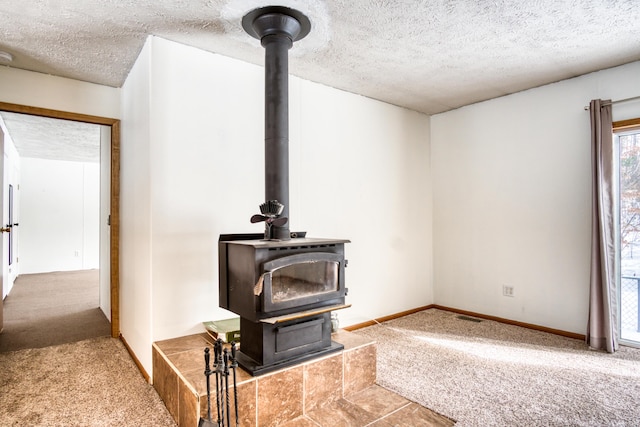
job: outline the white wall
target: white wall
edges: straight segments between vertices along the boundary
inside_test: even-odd
[[[120,118],[120,89],[59,77],[2,66],[0,66],[0,101],[3,102],[77,113],[113,118]]]
[[[21,202],[20,233],[20,266],[22,274],[89,269],[99,268],[99,164],[29,158],[21,158]]]
[[[121,321],[123,334],[147,371],[151,372],[151,342],[202,330],[201,321],[232,316],[218,307],[217,242],[220,233],[262,232],[263,225],[248,222],[264,198],[263,161],[264,142],[263,125],[263,68],[159,39],[150,38],[123,88],[122,175],[122,229]],[[428,116],[291,77],[290,91],[291,151],[291,230],[307,230],[310,236],[348,238],[354,243],[347,245],[349,301],[355,306],[340,314],[343,326],[431,303],[431,221],[428,136],[429,120]]]
[[[291,171],[292,176],[291,195],[293,229],[308,229],[310,235],[321,237],[343,237],[353,241],[345,247],[349,265],[346,271],[348,294],[347,301],[354,305],[351,309],[338,313],[342,327],[359,323],[432,303],[431,186],[429,135],[429,116],[299,79],[293,79],[295,100],[291,103],[295,112],[292,116]]]
[[[150,76],[151,46],[146,43],[122,88],[121,156],[120,187],[120,325],[121,333],[148,373],[152,374],[151,355],[152,332],[151,325],[151,250],[150,161],[151,144],[150,135]]]
[[[433,116],[431,122],[434,223],[434,300],[438,304],[583,334],[587,322],[591,224],[589,112],[583,109],[592,98],[621,99],[640,95],[640,62],[622,66],[465,107]],[[614,120],[640,116],[640,102],[614,105]],[[515,297],[502,297],[502,288],[505,284],[515,286]]]

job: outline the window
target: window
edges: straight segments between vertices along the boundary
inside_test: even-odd
[[[620,315],[620,339],[626,343],[640,345],[640,119],[613,123],[615,139],[618,148],[619,158],[618,166],[619,188],[617,201],[619,217],[617,226],[619,278],[618,295]]]

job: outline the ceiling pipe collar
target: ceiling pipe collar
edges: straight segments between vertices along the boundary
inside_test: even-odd
[[[310,32],[311,26],[309,19],[299,11],[290,8],[279,6],[269,6],[252,10],[243,17],[242,21],[242,25],[245,31],[251,36],[260,40],[267,36],[274,35],[282,35],[288,37],[293,42],[300,40]]]

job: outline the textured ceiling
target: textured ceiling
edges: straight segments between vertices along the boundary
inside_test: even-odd
[[[312,23],[311,33],[290,50],[290,72],[302,78],[428,114],[432,114],[640,59],[640,8],[637,0],[279,0],[273,2],[262,0],[32,0],[26,1],[0,0],[0,49],[14,56],[13,62],[0,61],[4,65],[121,88],[148,35],[153,35],[253,63],[262,64],[264,52],[258,41],[243,32],[240,20],[247,12],[258,7],[275,4],[295,8],[308,15]],[[7,122],[21,151],[23,134],[31,128],[12,116]],[[51,140],[53,129],[42,134]]]
[[[329,0],[322,1],[280,0],[270,2],[263,0],[32,0],[28,1],[0,0],[0,48],[15,56],[10,66],[117,87],[122,85],[146,38],[150,34],[250,62],[262,64],[264,52],[257,41],[243,32],[239,19],[248,11],[262,5],[277,4],[296,8],[309,15],[313,27],[310,35],[295,45],[290,54],[290,72],[300,77],[351,92],[431,114],[640,59],[640,10],[637,0]]]
[[[100,162],[100,126],[96,125],[65,120],[48,118],[15,113],[1,112],[0,116],[4,122],[18,152],[21,157],[40,158],[45,159],[84,162]]]

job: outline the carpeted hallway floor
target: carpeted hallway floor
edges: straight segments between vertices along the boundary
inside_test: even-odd
[[[175,423],[153,387],[145,381],[120,340],[108,337],[100,337],[77,342],[42,348],[19,350],[0,354],[0,426],[31,426],[54,427],[84,426],[143,427],[176,427]]]
[[[4,329],[0,336],[0,352],[5,352],[28,348],[38,348],[110,335],[110,323],[99,308],[99,270],[83,270],[59,272],[21,275],[15,282],[11,291],[4,301]]]
[[[175,427],[175,423],[154,389],[143,377],[120,340],[110,337],[110,324],[98,306],[99,270],[76,271],[22,275],[17,279],[12,290],[4,302],[4,331],[0,336],[0,426],[126,426]]]

